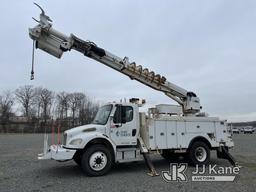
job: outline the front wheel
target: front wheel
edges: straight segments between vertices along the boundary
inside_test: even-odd
[[[199,141],[198,141],[194,143],[193,143],[189,150],[189,156],[191,164],[194,166],[198,165],[199,166],[206,164],[208,164],[210,159],[210,150],[207,144],[203,142]]]
[[[82,156],[81,163],[82,168],[85,173],[89,176],[100,176],[105,174],[111,169],[112,163],[112,159],[110,151],[103,145],[97,144],[98,145],[93,145],[86,149]]]

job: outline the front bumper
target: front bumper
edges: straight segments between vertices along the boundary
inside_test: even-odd
[[[64,145],[51,145],[49,148],[48,143],[48,135],[45,135],[44,140],[44,148],[43,153],[37,155],[39,160],[52,159],[56,160],[61,161],[71,160],[73,157],[76,151],[76,150],[71,149],[67,149],[62,146]]]
[[[51,145],[47,151],[43,153],[37,155],[39,160],[52,159],[60,161],[63,161],[72,159],[76,151],[77,150],[72,150],[64,148],[62,145]]]

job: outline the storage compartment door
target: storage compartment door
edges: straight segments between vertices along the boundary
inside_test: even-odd
[[[177,121],[177,148],[186,148],[188,147],[188,143],[186,135],[185,126],[185,122]]]
[[[176,121],[168,121],[166,122],[167,138],[167,147],[170,149],[177,148],[177,136],[176,125],[177,125]]]
[[[156,145],[158,149],[166,149],[167,147],[167,143],[166,126],[166,121],[155,121],[155,133]]]

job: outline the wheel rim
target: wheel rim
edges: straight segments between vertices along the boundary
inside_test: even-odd
[[[90,168],[95,171],[99,171],[105,168],[105,167],[107,163],[107,158],[105,154],[106,153],[104,153],[100,151],[96,152],[94,152],[90,157],[89,162]]]
[[[200,162],[204,162],[205,161],[207,157],[207,153],[205,148],[201,147],[197,147],[199,148],[196,148],[195,152],[195,156],[196,160]]]

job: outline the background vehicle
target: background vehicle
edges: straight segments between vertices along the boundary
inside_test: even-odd
[[[40,159],[54,159],[60,161],[73,160],[81,166],[84,172],[90,176],[97,176],[105,174],[109,171],[113,163],[119,163],[137,161],[144,159],[149,169],[151,175],[158,175],[148,155],[156,152],[160,153],[165,159],[169,160],[178,155],[182,155],[189,158],[192,165],[200,165],[207,164],[210,159],[210,150],[216,150],[219,158],[227,158],[234,166],[236,163],[232,156],[228,153],[228,149],[234,146],[231,136],[228,132],[226,121],[215,117],[210,117],[205,113],[200,112],[201,109],[200,100],[195,93],[186,90],[170,82],[164,77],[139,65],[134,62],[129,62],[128,57],[121,58],[99,47],[94,43],[90,41],[85,41],[73,35],[67,36],[53,29],[50,19],[41,8],[40,20],[38,25],[33,28],[29,29],[29,35],[33,40],[36,48],[41,49],[60,59],[63,53],[73,49],[92,59],[93,59],[113,69],[158,91],[160,91],[178,103],[179,105],[160,104],[148,109],[148,113],[142,112],[138,109],[146,102],[143,100],[132,98],[128,103],[108,103],[100,108],[94,120],[91,124],[78,127],[65,131],[63,145],[53,145],[48,148],[47,137],[45,137],[44,148],[44,152],[37,157]],[[32,70],[32,78],[34,73]]]
[[[244,128],[244,134],[248,134],[246,133],[252,134],[253,132],[253,128],[249,126],[245,127]]]
[[[241,133],[240,132],[240,130],[238,128],[234,127],[232,129],[232,133],[237,134]]]

